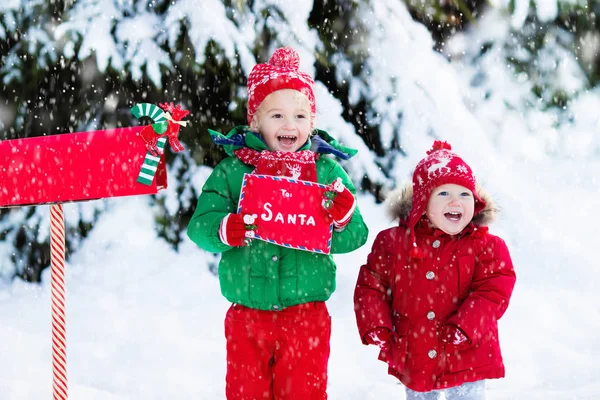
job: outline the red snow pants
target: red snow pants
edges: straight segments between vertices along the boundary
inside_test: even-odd
[[[226,397],[231,400],[326,400],[327,368],[330,349],[331,320],[325,302],[311,302],[286,308],[281,311],[267,311],[252,309],[234,303],[228,311],[225,321],[225,332],[227,343]]]

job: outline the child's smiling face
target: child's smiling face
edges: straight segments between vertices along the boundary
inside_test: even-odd
[[[454,184],[445,184],[435,188],[431,193],[427,206],[426,215],[432,224],[437,228],[450,235],[455,235],[461,232],[472,220],[474,213],[474,200],[473,193],[468,189],[462,186]]]
[[[264,99],[254,116],[250,126],[254,131],[258,131],[262,136],[270,150],[275,151],[292,152],[296,151],[305,144],[312,129],[311,116],[311,109],[309,99],[303,94],[298,91],[290,89],[282,89],[271,93]]]

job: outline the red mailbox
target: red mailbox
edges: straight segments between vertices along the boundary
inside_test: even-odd
[[[167,175],[163,156],[157,157],[156,175],[149,186],[136,181],[147,151],[145,142],[139,136],[145,126],[134,127],[123,128],[0,141],[0,207],[69,202],[121,196],[154,194],[167,187]]]

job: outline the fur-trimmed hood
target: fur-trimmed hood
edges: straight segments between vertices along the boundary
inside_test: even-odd
[[[391,192],[386,197],[385,203],[388,215],[394,220],[407,221],[412,205],[413,191],[411,183],[407,183],[403,188],[399,188]],[[499,214],[499,210],[491,195],[487,192],[479,185],[477,185],[477,192],[480,197],[486,204],[485,208],[473,217],[472,223],[477,226],[489,226],[496,219]]]

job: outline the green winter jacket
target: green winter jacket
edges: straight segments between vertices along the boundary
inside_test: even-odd
[[[232,247],[221,242],[218,232],[221,221],[229,213],[236,213],[243,175],[253,171],[253,166],[245,164],[231,154],[234,149],[245,146],[260,150],[267,149],[266,145],[246,127],[237,127],[226,136],[210,130],[214,142],[224,145],[224,150],[231,155],[217,165],[205,183],[187,232],[191,240],[204,250],[222,254],[218,270],[221,292],[230,302],[261,310],[280,310],[287,307],[308,302],[327,300],[335,289],[336,267],[332,256],[282,247],[259,240],[253,240],[248,246]],[[349,224],[340,232],[333,231],[331,253],[348,253],[358,248],[366,242],[368,230],[357,207]],[[354,194],[355,189],[348,175],[338,163],[321,155],[316,162],[317,178],[319,183],[328,184],[341,177],[345,186]],[[329,146],[335,150],[326,152],[337,154],[345,153],[348,158],[357,152],[343,147],[323,131],[319,131],[319,146],[313,146],[319,152]],[[301,150],[311,149],[310,139]]]

